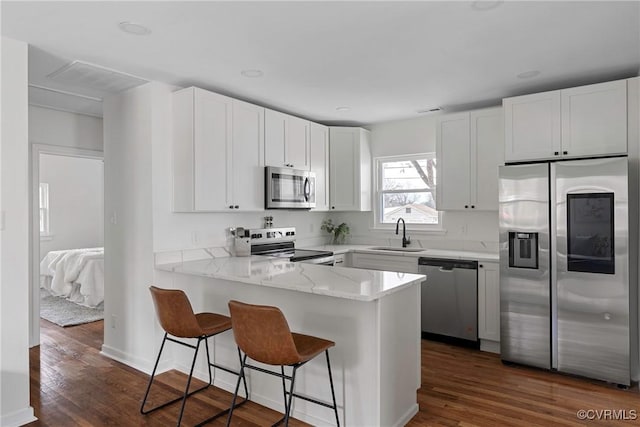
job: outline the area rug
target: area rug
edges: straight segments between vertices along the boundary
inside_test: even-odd
[[[102,320],[104,317],[103,303],[96,308],[92,308],[79,305],[69,301],[63,298],[51,295],[46,289],[40,289],[40,317],[51,322],[63,327],[72,326]]]

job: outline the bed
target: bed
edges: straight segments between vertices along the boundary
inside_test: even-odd
[[[104,248],[87,248],[51,251],[47,253],[40,263],[41,287],[45,288],[53,295],[66,298],[70,301],[84,306],[95,307],[102,303],[104,299]]]

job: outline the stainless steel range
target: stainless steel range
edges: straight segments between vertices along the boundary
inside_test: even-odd
[[[292,262],[299,262],[332,266],[334,265],[334,257],[333,252],[301,249],[295,249],[296,231],[294,227],[278,228],[244,229],[244,237],[249,240],[251,255],[260,255],[287,258]]]

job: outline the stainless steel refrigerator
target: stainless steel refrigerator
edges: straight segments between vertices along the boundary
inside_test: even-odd
[[[499,201],[501,325],[501,356],[503,360],[564,372],[625,385],[630,385],[630,336],[629,237],[627,157],[620,157],[507,166],[500,167]]]

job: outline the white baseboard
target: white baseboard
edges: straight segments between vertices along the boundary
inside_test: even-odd
[[[409,423],[409,422],[419,411],[419,406],[417,403],[411,407],[400,419],[394,426],[400,427],[404,426]]]
[[[482,351],[489,352],[497,354],[500,354],[500,342],[498,341],[485,340],[481,339],[480,342],[480,350]]]
[[[0,426],[7,427],[17,427],[22,426],[34,421],[37,421],[37,418],[35,417],[33,407],[29,406],[29,407],[16,411],[10,414],[4,415],[0,418]]]
[[[129,354],[116,349],[107,345],[103,344],[101,350],[100,354],[106,357],[110,358],[147,374],[150,375],[153,369],[153,365],[155,361],[151,361],[135,357]],[[168,360],[161,360],[156,374],[159,374],[174,368],[174,364],[172,360],[166,359]]]

